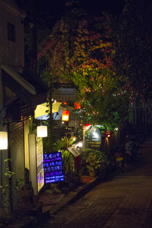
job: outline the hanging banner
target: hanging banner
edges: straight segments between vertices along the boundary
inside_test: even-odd
[[[44,175],[45,184],[46,183],[52,183],[64,181],[63,165],[62,156],[61,152],[53,152],[51,153],[44,153],[43,158]]]

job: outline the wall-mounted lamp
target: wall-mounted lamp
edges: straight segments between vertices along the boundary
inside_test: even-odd
[[[47,137],[48,135],[48,131],[47,126],[41,125],[42,126],[37,126],[37,137]]]
[[[6,131],[0,131],[0,150],[7,150],[8,148],[8,132]]]

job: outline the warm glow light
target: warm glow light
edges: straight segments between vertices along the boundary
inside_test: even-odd
[[[82,148],[83,146],[83,142],[81,141],[75,144],[75,148],[79,148],[77,147]]]
[[[119,129],[117,127],[113,130],[118,131]]]
[[[8,148],[8,133],[5,131],[0,131],[0,150],[7,150]]]
[[[69,121],[69,113],[71,113],[67,110],[66,110],[62,112],[62,121]]]
[[[80,109],[81,107],[79,102],[74,102],[74,108],[76,109]]]
[[[91,124],[86,124],[83,126],[83,130],[84,132],[88,130],[91,126]]]
[[[47,137],[48,133],[47,130],[47,126],[37,126],[37,137]]]

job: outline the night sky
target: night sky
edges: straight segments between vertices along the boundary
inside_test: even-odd
[[[16,0],[19,5],[19,6],[27,11],[35,8],[33,3],[33,7],[31,3],[35,1],[35,4],[40,15],[51,15],[54,17],[59,17],[59,16],[64,14],[65,10],[65,2],[67,2],[67,0],[53,0],[55,1],[47,0]],[[93,1],[87,0],[71,0],[75,3],[77,1],[80,6],[80,7],[84,9],[90,13],[96,14],[101,12],[103,11],[107,11],[111,13],[117,14],[120,13],[123,7],[125,0],[91,0]]]
[[[99,13],[103,11],[107,11],[111,13],[117,14],[117,13],[121,12],[122,9],[124,4],[124,0],[91,0],[93,1],[87,0],[73,0],[73,2],[78,2],[79,6],[89,12],[94,14]],[[61,15],[64,13],[65,9],[65,1],[67,0],[57,0],[53,1],[47,0],[41,1],[43,0],[38,0],[39,4],[39,10],[40,10],[47,13],[52,13],[54,16],[56,13],[56,17],[57,15]],[[46,3],[45,5],[44,3],[45,1]],[[43,2],[43,5],[42,3]]]

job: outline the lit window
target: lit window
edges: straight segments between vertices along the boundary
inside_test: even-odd
[[[15,25],[14,25],[10,23],[8,23],[7,26],[7,30],[8,40],[14,42],[16,41],[16,34]]]

